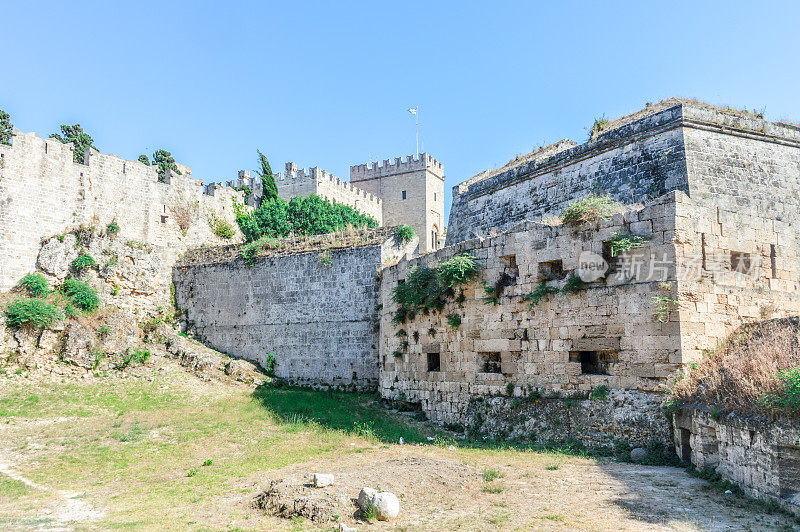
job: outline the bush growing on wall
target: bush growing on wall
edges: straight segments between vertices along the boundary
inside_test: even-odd
[[[323,234],[342,231],[349,226],[358,227],[374,227],[378,225],[374,219],[357,211],[351,207],[332,202],[313,194],[307,197],[294,197],[288,202],[280,198],[265,200],[253,213],[246,213],[241,209],[237,209],[237,223],[248,242],[257,240],[263,236],[282,238],[290,234],[297,236]]]
[[[12,133],[12,125],[10,119],[10,115],[6,112],[0,109],[0,144],[7,145],[11,145]]]
[[[70,300],[75,306],[85,311],[89,311],[93,310],[99,306],[100,300],[95,289],[87,283],[70,278],[67,278],[60,289]]]
[[[166,171],[171,170],[182,176],[182,173],[178,169],[174,159],[170,152],[162,149],[155,151],[152,157],[153,162],[158,168],[158,178],[159,182],[164,182],[166,177]]]
[[[91,136],[83,130],[79,123],[71,126],[65,125],[60,126],[63,135],[55,134],[51,134],[49,138],[54,138],[65,144],[73,144],[73,158],[74,162],[84,164],[86,151],[93,146],[93,140]]]
[[[150,165],[150,161],[147,155],[143,154],[142,154],[138,156],[138,161],[144,164],[149,166]]]
[[[50,291],[48,283],[44,276],[38,273],[36,274],[28,274],[21,279],[19,283],[19,287],[27,292],[30,297],[44,297],[48,295]]]
[[[406,225],[401,225],[396,227],[394,231],[394,237],[396,242],[398,246],[401,246],[411,242],[415,234],[413,227]]]
[[[63,318],[62,312],[56,307],[39,298],[21,298],[12,302],[5,310],[5,315],[10,326],[15,327],[30,326],[40,328],[48,327],[56,320]]]

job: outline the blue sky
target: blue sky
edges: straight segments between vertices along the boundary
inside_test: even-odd
[[[101,150],[132,159],[163,147],[193,169],[193,176],[208,181],[232,179],[237,170],[256,167],[256,148],[266,152],[278,172],[288,160],[305,167],[318,166],[346,179],[351,164],[414,153],[414,124],[407,107],[419,104],[424,149],[445,164],[448,211],[450,187],[484,169],[500,166],[515,155],[566,137],[583,142],[594,117],[617,117],[669,96],[689,97],[739,108],[764,110],[768,119],[800,120],[800,41],[797,37],[800,2],[429,2],[127,2],[38,2],[5,2],[0,7],[4,52],[0,57],[0,108],[9,112],[18,128],[47,136],[64,123],[81,123]]]

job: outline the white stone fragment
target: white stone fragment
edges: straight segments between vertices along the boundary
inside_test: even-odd
[[[313,483],[316,488],[321,488],[332,485],[334,482],[334,474],[313,473]]]

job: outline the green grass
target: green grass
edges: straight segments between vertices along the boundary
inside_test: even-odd
[[[33,489],[22,481],[21,480],[17,480],[0,473],[0,498],[17,498],[31,493]]]
[[[503,478],[505,475],[497,469],[485,469],[482,474],[484,482],[491,482],[499,478]]]

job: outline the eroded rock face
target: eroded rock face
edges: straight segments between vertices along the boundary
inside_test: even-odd
[[[86,369],[93,369],[95,365],[96,353],[93,352],[95,345],[95,333],[79,323],[70,323],[65,333],[64,348],[61,356],[61,360]]]
[[[68,234],[61,237],[53,237],[47,240],[42,246],[37,261],[37,266],[46,273],[58,279],[65,278],[70,268],[71,262],[78,256],[80,249],[76,246],[77,238],[72,234]]]

